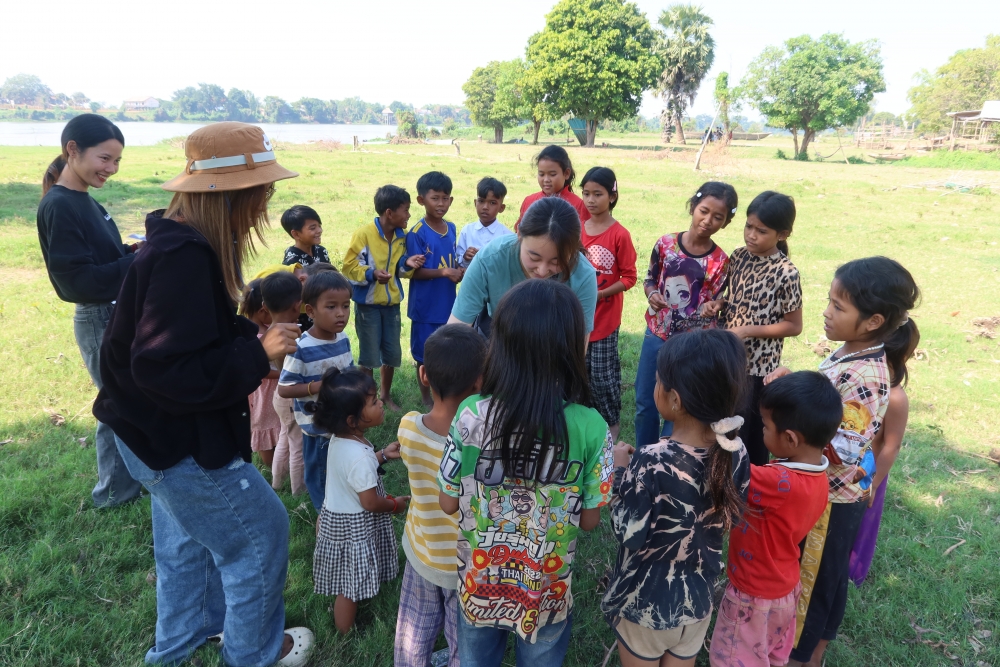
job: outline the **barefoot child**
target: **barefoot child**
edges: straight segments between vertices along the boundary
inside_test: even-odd
[[[424,256],[424,264],[410,273],[410,291],[408,303],[408,316],[411,321],[410,352],[417,365],[418,384],[424,405],[429,407],[431,403],[430,391],[419,379],[419,367],[424,361],[424,343],[431,334],[447,322],[456,297],[456,286],[465,272],[458,266],[456,246],[457,230],[453,223],[444,219],[453,201],[451,179],[441,172],[433,171],[422,175],[417,183],[418,204],[424,207],[425,215],[406,235],[406,257]]]
[[[279,420],[280,427],[272,461],[272,488],[280,491],[289,475],[291,480],[291,491],[293,495],[299,495],[305,491],[302,451],[302,431],[295,420],[293,399],[281,397],[275,390],[272,400],[272,406]],[[286,323],[293,324],[299,321],[302,297],[302,283],[296,275],[290,272],[276,272],[262,277],[260,288],[263,305],[270,311],[272,323]]]
[[[282,263],[286,265],[298,264],[305,268],[317,262],[330,262],[328,252],[320,243],[322,235],[322,224],[318,213],[309,206],[296,205],[282,213],[281,224],[284,230],[292,237],[294,244],[286,249]]]
[[[518,231],[521,220],[532,204],[545,197],[557,196],[571,204],[579,215],[581,224],[587,220],[591,215],[581,199],[573,191],[573,183],[575,179],[575,173],[569,156],[566,150],[560,146],[550,145],[545,148],[535,157],[533,161],[537,171],[537,178],[541,191],[527,197],[522,203],[517,221],[514,227],[514,232]]]
[[[618,639],[622,667],[648,665],[651,660],[670,667],[693,666],[711,621],[714,582],[721,569],[722,537],[741,516],[749,477],[749,464],[737,432],[743,420],[734,414],[744,398],[746,353],[738,339],[720,330],[697,330],[668,339],[657,355],[656,406],[666,420],[674,423],[672,436],[652,444],[640,445],[629,459],[630,446],[622,443],[615,447],[616,486],[621,488],[612,505],[612,527],[620,543],[614,569],[600,607]]]
[[[344,635],[353,628],[358,601],[375,597],[382,582],[394,579],[398,574],[398,559],[395,538],[390,515],[405,512],[409,496],[394,498],[384,493],[381,465],[399,457],[399,442],[394,442],[377,452],[364,434],[368,429],[380,425],[384,419],[384,410],[373,379],[359,369],[342,370],[335,365],[326,371],[317,385],[318,397],[305,403],[304,408],[317,428],[334,436],[330,439],[324,497],[319,519],[313,566],[314,590],[316,594],[335,596],[334,619],[337,630]]]
[[[717,615],[710,651],[710,662],[713,667],[764,667],[785,665],[794,642],[796,605],[800,590],[799,545],[826,508],[828,487],[825,472],[828,462],[821,452],[834,436],[842,418],[842,406],[839,394],[823,374],[811,371],[801,371],[779,379],[767,386],[762,393],[759,409],[762,415],[763,442],[775,458],[770,465],[751,465],[747,507],[742,521],[730,531],[727,572],[729,581]]]
[[[419,381],[428,387],[433,397],[433,407],[429,413],[410,412],[402,418],[398,432],[401,458],[406,466],[412,497],[402,540],[402,547],[406,557],[395,637],[394,667],[425,667],[430,664],[435,642],[442,628],[448,643],[448,667],[460,667],[456,634],[458,606],[457,542],[458,536],[457,518],[441,511],[436,481],[437,471],[444,453],[451,424],[461,403],[480,388],[486,345],[481,335],[465,325],[453,324],[441,327],[427,338],[424,363],[418,370]]]
[[[658,351],[672,335],[689,330],[713,327],[727,282],[729,259],[725,252],[712,241],[711,237],[731,222],[739,203],[736,191],[731,185],[721,182],[707,182],[687,201],[691,222],[686,232],[666,234],[657,241],[652,251],[644,283],[644,289],[649,306],[646,316],[647,328],[643,340],[635,383],[636,408],[635,429],[637,446],[649,444],[670,433],[669,421],[660,426],[660,414],[654,400]]]
[[[355,231],[345,256],[342,271],[353,287],[352,298],[355,304],[355,324],[359,345],[359,365],[366,373],[373,375],[375,367],[380,369],[380,392],[383,403],[391,410],[396,411],[400,409],[391,398],[391,387],[395,369],[401,365],[402,355],[400,344],[401,324],[399,306],[404,296],[401,278],[413,269],[422,267],[426,257],[422,254],[406,258],[405,230],[409,220],[410,195],[404,189],[393,185],[385,185],[377,190],[374,200],[377,216],[372,223],[364,225]]]
[[[846,608],[850,553],[867,505],[876,460],[870,447],[886,416],[890,383],[883,342],[904,323],[919,297],[919,290],[909,272],[896,261],[883,257],[869,257],[848,262],[837,269],[829,293],[829,303],[823,314],[827,339],[845,343],[820,365],[819,369],[838,389],[843,401],[843,419],[840,429],[824,453],[830,462],[827,472],[829,487],[827,510],[807,536],[801,571],[803,589],[798,606],[796,645],[790,656],[790,664],[820,667],[827,644],[835,639]],[[790,372],[780,367],[765,379],[765,384]]]
[[[561,665],[570,641],[573,600],[572,574],[579,530],[594,530],[610,491],[611,455],[608,427],[597,411],[585,406],[590,398],[584,356],[586,340],[581,302],[567,286],[554,280],[528,280],[515,286],[502,298],[494,314],[492,335],[480,394],[473,395],[459,406],[438,476],[441,509],[450,514],[459,513],[458,559],[459,595],[458,643],[461,667],[500,667],[509,634],[516,634],[516,666]]]
[[[621,406],[621,372],[618,345],[618,336],[624,302],[624,293],[636,284],[636,252],[629,231],[611,216],[619,197],[616,176],[612,170],[604,167],[594,167],[587,172],[581,183],[581,194],[591,217],[584,223],[581,238],[585,254],[597,272],[598,291],[594,325],[586,358],[594,405],[608,423],[613,441],[618,437]]]
[[[339,273],[327,271],[309,277],[303,290],[302,300],[306,305],[306,311],[314,325],[298,339],[296,352],[286,357],[279,381],[278,394],[284,398],[294,398],[294,416],[302,432],[302,444],[305,484],[314,508],[319,512],[323,505],[327,472],[327,449],[330,433],[323,427],[315,423],[312,414],[305,410],[305,404],[314,399],[319,389],[324,372],[332,367],[343,370],[353,365],[349,338],[344,332],[350,315],[351,297],[350,283]]]
[[[457,242],[457,254],[460,268],[467,269],[478,252],[494,240],[514,233],[498,220],[498,215],[506,210],[504,202],[507,192],[505,185],[496,178],[486,177],[479,181],[475,203],[478,221],[470,223],[463,228]],[[490,334],[490,313],[485,306],[473,323],[473,327],[487,338]]]
[[[281,424],[273,407],[273,399],[280,372],[272,361],[271,370],[258,387],[249,397],[251,424],[251,450],[258,453],[264,465],[271,467],[275,448],[281,428]],[[261,292],[261,279],[254,279],[244,287],[239,314],[257,324],[259,329],[258,338],[262,338],[272,322],[271,314],[263,303]]]
[[[745,246],[735,250],[730,257],[728,282],[729,293],[722,317],[723,325],[743,340],[748,354],[749,397],[748,406],[741,414],[745,420],[740,435],[747,449],[751,464],[761,466],[768,462],[769,455],[763,441],[763,430],[759,407],[764,378],[780,365],[784,338],[800,335],[802,328],[802,295],[798,271],[788,258],[787,238],[791,234],[796,214],[795,204],[791,197],[772,191],[766,191],[757,196],[748,207],[744,236]]]

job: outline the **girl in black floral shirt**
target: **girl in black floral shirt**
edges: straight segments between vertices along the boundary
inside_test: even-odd
[[[666,657],[670,665],[692,665],[703,643],[711,617],[713,584],[720,571],[723,535],[741,516],[749,480],[749,466],[746,452],[737,434],[743,418],[733,416],[744,398],[746,382],[746,352],[740,340],[728,332],[710,328],[670,337],[657,355],[657,381],[654,397],[659,414],[675,424],[672,436],[639,448],[629,459],[631,447],[621,442],[615,449],[616,483],[621,487],[612,505],[613,528],[620,545],[612,576],[601,607],[617,636],[622,666],[645,665]]]

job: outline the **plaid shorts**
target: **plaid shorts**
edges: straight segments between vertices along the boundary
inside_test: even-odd
[[[436,639],[443,628],[448,645],[449,655],[448,667],[459,667],[457,636],[458,591],[440,587],[425,579],[407,561],[404,570],[397,621],[394,654],[394,667],[425,667],[430,663]]]
[[[606,338],[589,343],[586,358],[586,363],[591,385],[592,403],[610,427],[620,422],[621,405],[621,367],[618,347],[619,329],[616,330]]]

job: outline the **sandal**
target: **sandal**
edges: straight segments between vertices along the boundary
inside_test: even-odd
[[[314,643],[314,634],[310,629],[303,627],[287,628],[284,633],[293,639],[293,646],[291,650],[284,658],[280,659],[277,663],[280,667],[303,667],[307,664],[309,655]]]
[[[206,643],[211,646],[219,650],[223,649],[224,643],[224,633],[220,632],[218,634],[210,636],[206,638]]]

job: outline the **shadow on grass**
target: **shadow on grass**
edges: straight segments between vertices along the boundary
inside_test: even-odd
[[[109,211],[119,225],[144,221],[145,213],[164,207],[169,203],[172,193],[164,191],[159,187],[167,179],[155,176],[149,176],[133,181],[120,177],[110,180],[101,189],[91,188],[89,193]],[[18,224],[27,226],[35,224],[38,205],[42,197],[41,178],[38,183],[10,182],[0,184],[0,225]]]

